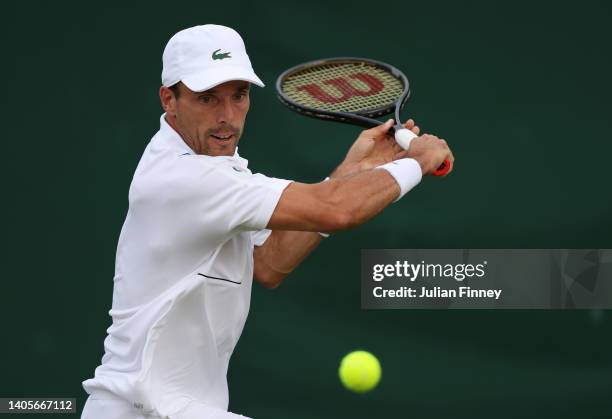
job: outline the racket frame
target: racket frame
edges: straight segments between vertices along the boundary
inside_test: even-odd
[[[277,78],[276,85],[277,96],[280,101],[290,109],[302,115],[317,119],[321,119],[361,126],[365,128],[371,128],[382,124],[376,118],[393,113],[395,110],[396,123],[399,123],[399,114],[410,96],[410,88],[409,81],[405,74],[395,67],[379,61],[365,58],[355,57],[333,57],[299,64],[286,70]],[[298,104],[290,99],[282,90],[282,83],[288,76],[301,70],[318,65],[331,64],[335,62],[348,63],[352,62],[370,64],[389,72],[401,82],[403,87],[403,93],[398,97],[397,101],[384,107],[380,108],[367,109],[359,112],[341,112],[321,110]]]

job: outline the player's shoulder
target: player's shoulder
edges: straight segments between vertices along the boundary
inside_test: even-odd
[[[202,195],[208,193],[218,193],[233,187],[237,184],[251,182],[251,178],[255,177],[248,168],[229,158],[208,156],[185,152],[177,153],[173,150],[159,150],[144,157],[134,176],[130,193],[131,197],[138,194],[153,198],[170,199],[175,196],[181,198],[186,195],[195,194]]]

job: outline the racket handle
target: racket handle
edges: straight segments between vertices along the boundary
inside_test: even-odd
[[[400,129],[396,129],[395,133],[395,137],[396,141],[404,150],[408,150],[409,146],[413,139],[419,137],[410,130],[405,128]],[[446,159],[432,174],[435,176],[444,176],[450,171],[451,167],[451,163]]]
[[[396,141],[404,150],[408,150],[409,147],[412,140],[419,137],[410,130],[405,128],[400,129],[396,129],[395,133],[395,137]]]

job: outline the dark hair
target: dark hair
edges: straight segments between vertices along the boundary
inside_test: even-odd
[[[179,98],[180,94],[180,90],[179,86],[181,83],[180,81],[169,87],[169,88],[174,94],[177,99]]]

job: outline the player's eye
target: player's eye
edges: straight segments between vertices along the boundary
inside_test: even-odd
[[[205,96],[199,96],[199,98],[198,98],[200,102],[207,104],[213,103],[213,96],[207,95],[203,95]]]
[[[238,101],[244,100],[247,96],[247,93],[245,92],[241,92],[234,95],[234,99]]]

